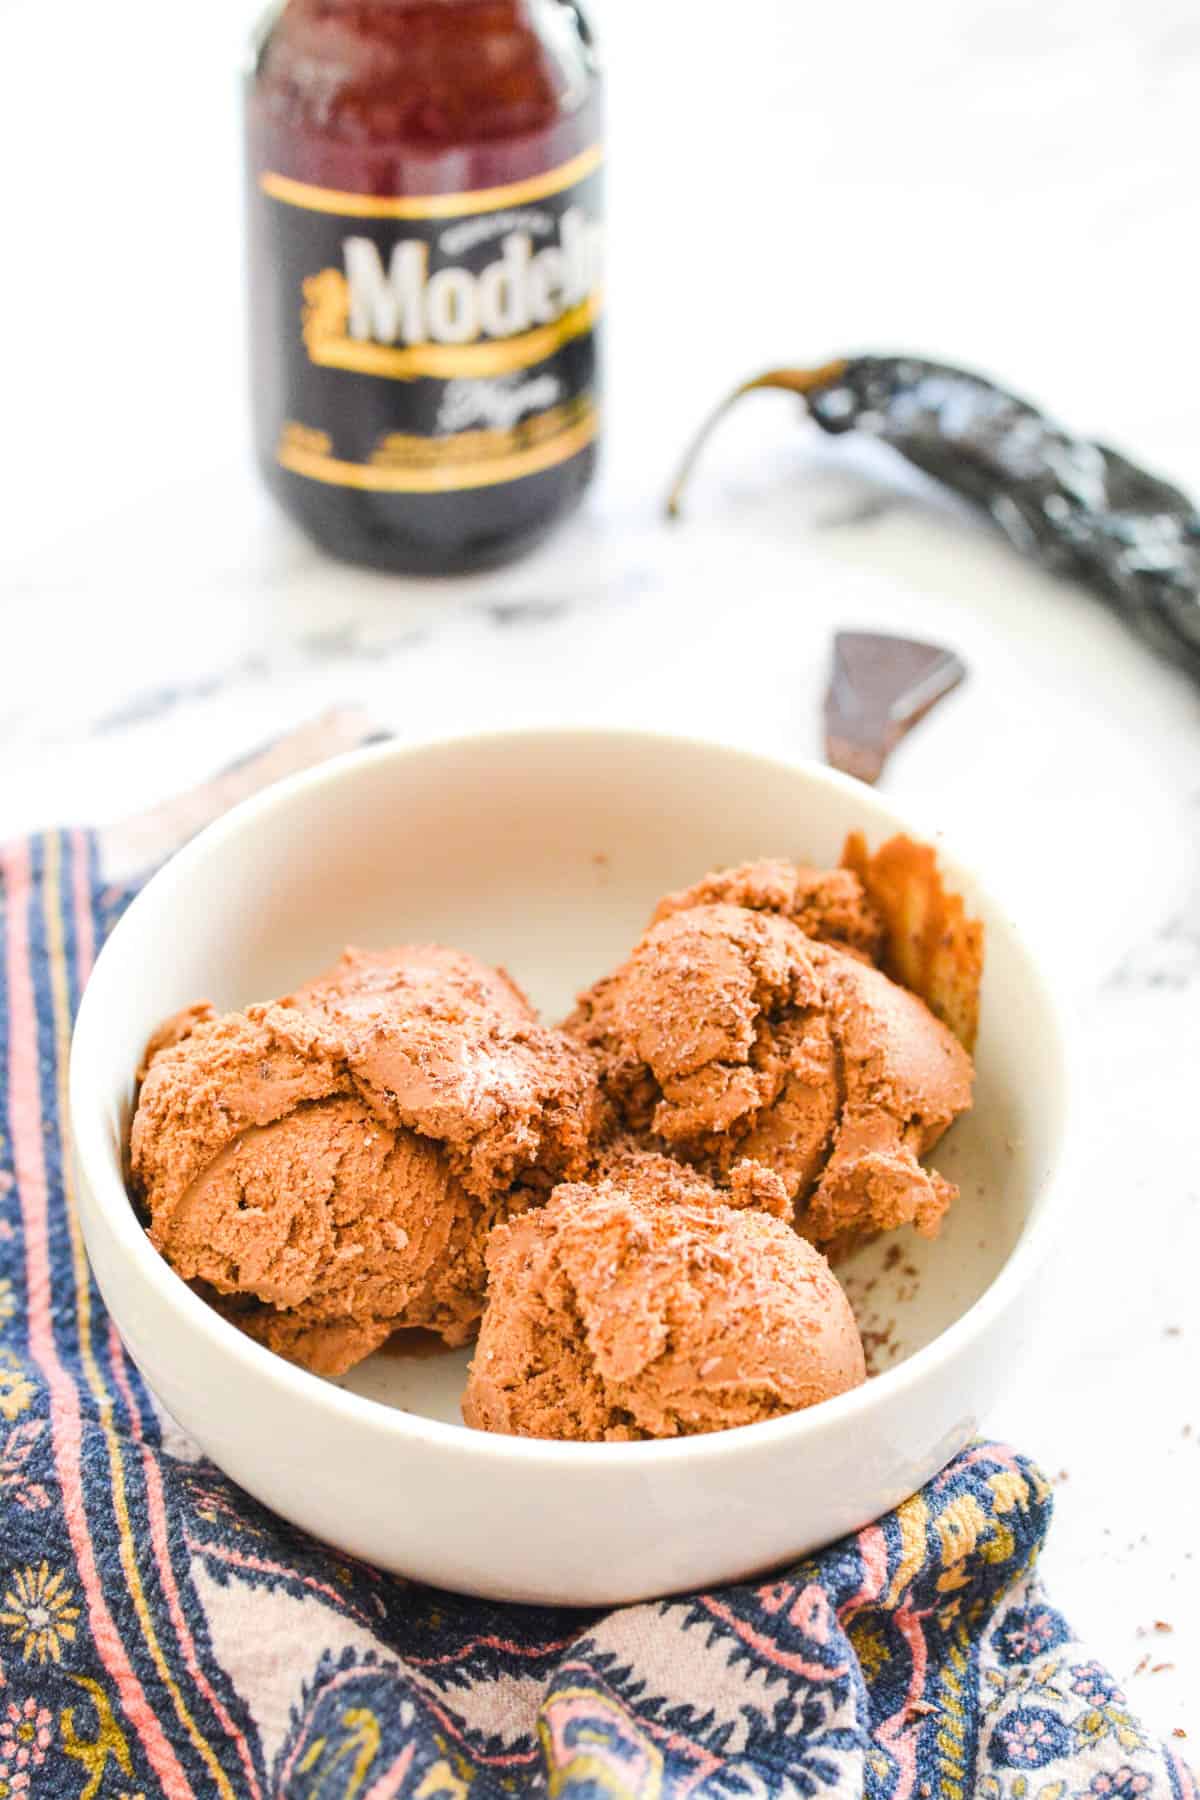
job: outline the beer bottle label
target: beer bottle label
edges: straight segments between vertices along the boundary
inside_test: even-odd
[[[259,328],[272,341],[279,466],[317,482],[384,493],[453,492],[518,480],[564,462],[590,444],[598,432],[596,328],[602,305],[601,151],[597,147],[546,173],[510,185],[467,193],[386,198],[318,188],[268,171],[259,177],[252,277]]]

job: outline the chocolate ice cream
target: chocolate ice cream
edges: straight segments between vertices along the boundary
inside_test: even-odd
[[[850,945],[851,918],[860,919],[852,949],[817,940],[793,922],[793,912],[815,929],[829,929],[830,911],[807,906],[808,870],[789,881],[785,865],[760,865],[706,881],[693,894],[733,892],[756,900],[756,908],[724,901],[687,905],[690,895],[669,898],[625,965],[583,995],[566,1028],[600,1057],[602,1086],[621,1130],[650,1147],[666,1148],[725,1185],[746,1160],[763,1165],[783,1181],[800,1231],[817,1244],[832,1245],[854,1234],[910,1223],[932,1236],[956,1192],[919,1161],[970,1102],[972,1071],[969,1056],[922,1002],[865,961],[873,930],[870,907],[837,914],[842,943]]]
[[[327,1027],[358,1090],[384,1121],[438,1139],[463,1187],[484,1205],[515,1183],[542,1192],[585,1168],[595,1129],[598,1103],[592,1061],[561,1033],[542,1028],[531,1005],[508,975],[456,950],[429,946],[382,952],[347,951],[335,967],[301,989],[287,1002]]]
[[[641,1183],[620,1179],[560,1187],[545,1208],[527,1213],[494,1230],[488,1246],[489,1300],[463,1406],[464,1420],[476,1429],[541,1438],[619,1441],[706,1433],[771,1419],[848,1391],[866,1379],[862,1345],[848,1302],[822,1255],[782,1222],[756,1210],[733,1210],[695,1174],[681,1184],[666,1165],[662,1187],[656,1190],[651,1166],[643,1163]]]
[[[768,912],[790,920],[807,936],[857,953],[873,962],[878,962],[884,941],[884,922],[857,873],[849,868],[823,870],[781,859],[764,859],[711,873],[690,888],[667,895],[658,903],[650,924],[697,906],[724,903],[755,911]]]
[[[647,1148],[633,1136],[619,1135],[598,1149],[591,1173],[592,1182],[613,1182],[638,1202],[659,1204],[667,1202],[707,1206],[716,1204],[736,1209],[751,1208],[791,1221],[793,1208],[781,1177],[762,1163],[747,1158],[733,1165],[727,1187],[719,1189],[697,1169],[666,1154]]]
[[[322,1374],[342,1373],[401,1328],[428,1327],[453,1345],[470,1341],[481,1313],[485,1281],[483,1243],[492,1225],[586,1168],[599,1105],[591,1060],[565,1037],[544,1029],[514,983],[468,956],[436,947],[407,947],[385,953],[348,952],[338,965],[286,1001],[217,1017],[199,1007],[162,1027],[149,1046],[130,1145],[134,1183],[149,1212],[151,1240],[184,1278],[204,1282],[250,1335]]]

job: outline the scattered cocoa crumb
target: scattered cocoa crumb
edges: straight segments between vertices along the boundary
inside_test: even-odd
[[[1174,1662],[1161,1662],[1156,1664],[1151,1665],[1149,1673],[1156,1673],[1174,1670],[1175,1666]]]
[[[1180,1727],[1175,1727],[1172,1732],[1172,1736],[1177,1739],[1186,1739],[1188,1734],[1184,1728]]]
[[[887,1249],[884,1259],[884,1269],[890,1271],[896,1268],[903,1258],[903,1250],[899,1245],[893,1244]]]
[[[1166,1621],[1160,1619],[1156,1619],[1153,1624],[1153,1628],[1156,1633],[1165,1634],[1169,1634],[1173,1632],[1174,1628],[1172,1624]]]
[[[1182,1328],[1179,1326],[1169,1326],[1165,1328],[1165,1335],[1168,1337],[1178,1337],[1182,1335]]]
[[[1055,1480],[1060,1484],[1069,1481],[1069,1471],[1064,1468],[1059,1471]]]
[[[890,1322],[883,1328],[859,1327],[869,1374],[878,1373],[884,1363],[894,1361],[899,1352],[899,1347],[893,1339],[894,1324]]]
[[[1149,1655],[1143,1655],[1133,1671],[1134,1676],[1139,1676],[1147,1671],[1150,1663]]]

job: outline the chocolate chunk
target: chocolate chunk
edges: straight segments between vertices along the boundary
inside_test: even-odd
[[[868,783],[877,782],[895,746],[936,704],[966,679],[966,666],[953,652],[927,643],[874,633],[844,632],[835,635],[833,670],[825,705],[826,759],[831,765]]]

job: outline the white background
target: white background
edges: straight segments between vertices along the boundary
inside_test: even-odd
[[[725,387],[758,367],[860,348],[907,348],[983,366],[1200,492],[1200,372],[1193,263],[1200,18],[1186,0],[1044,0],[1037,8],[943,0],[854,7],[613,0],[604,8],[612,81],[611,426],[606,474],[590,508],[533,561],[471,583],[412,585],[331,566],[261,496],[249,462],[243,368],[237,62],[249,12],[236,0],[172,9],[144,0],[115,7],[5,0],[3,391],[4,522],[0,545],[0,831],[124,817],[329,704],[355,700],[401,735],[532,720],[603,719],[699,729],[796,756],[819,752],[818,706],[833,628],[881,624],[953,643],[971,662],[972,680],[898,754],[886,779],[1009,893],[1081,1017],[1086,1171],[1035,1356],[990,1427],[1066,1475],[1045,1569],[1055,1595],[1122,1678],[1146,1655],[1176,1667],[1132,1679],[1131,1692],[1152,1727],[1200,1734],[1200,1665],[1197,1054],[1200,1043],[1200,710],[1194,690],[1145,654],[1094,601],[1037,575],[973,525],[824,456],[780,396],[751,401],[705,459],[685,528],[663,526],[660,497],[687,432]],[[1139,1636],[1161,1618],[1173,1636]]]

